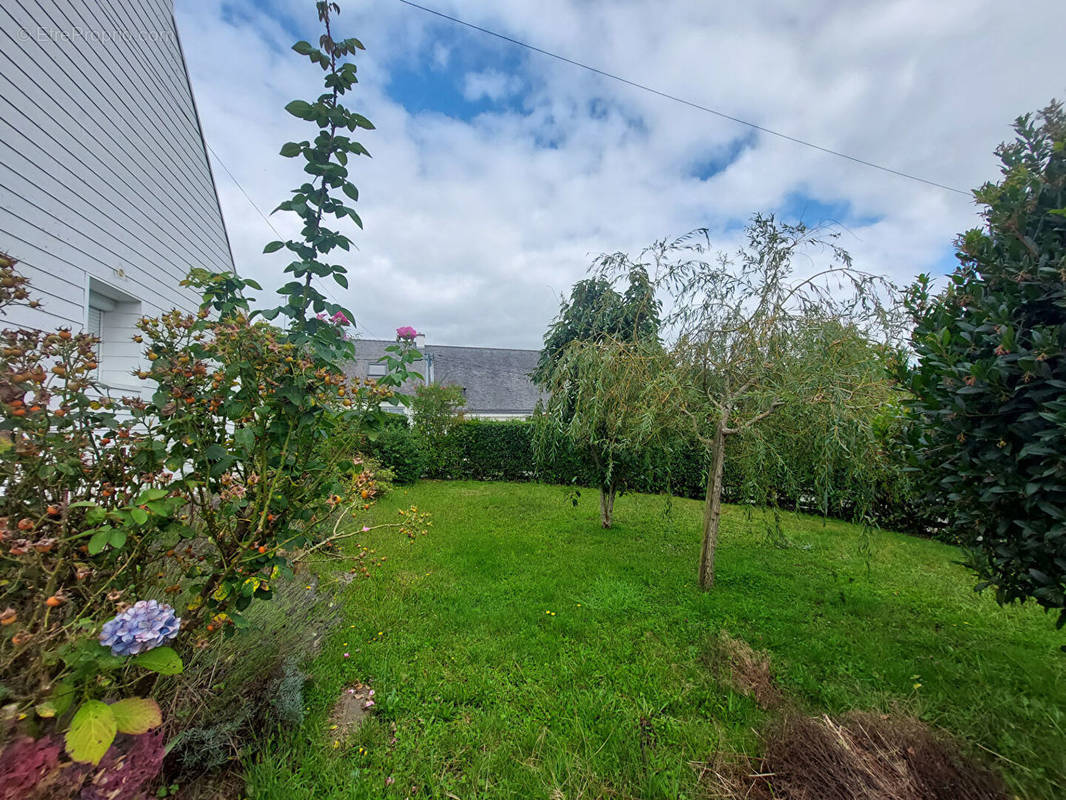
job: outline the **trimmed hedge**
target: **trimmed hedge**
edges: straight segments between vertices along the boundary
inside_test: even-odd
[[[445,437],[445,443],[451,463],[444,467],[453,473],[452,477],[464,479],[512,481],[532,480],[537,478],[534,461],[533,440],[533,424],[523,421],[501,422],[478,420],[468,420],[453,426]]]
[[[550,456],[538,461],[534,445],[535,423],[528,421],[463,420],[454,424],[443,438],[430,445],[417,429],[395,429],[383,431],[369,447],[372,455],[396,472],[397,482],[408,483],[420,476],[441,479],[499,481],[536,481],[561,485],[596,486],[595,473],[565,438],[551,442]],[[679,441],[668,447],[654,449],[645,454],[649,465],[641,477],[622,490],[665,494],[696,499],[704,498],[709,455],[697,441]],[[885,527],[929,536],[938,526],[934,514],[921,503],[915,478],[902,470],[884,476],[868,513],[874,522]],[[816,497],[814,491],[801,486],[779,487],[775,502],[782,508],[819,513],[819,501],[827,502],[829,516],[853,519],[857,500],[842,491],[827,497]],[[744,478],[736,464],[726,464],[724,500],[741,503],[752,500],[744,494]]]

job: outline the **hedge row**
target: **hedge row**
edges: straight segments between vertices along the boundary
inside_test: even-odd
[[[398,427],[381,432],[368,446],[370,452],[396,473],[398,483],[410,483],[420,477],[455,480],[512,481],[538,481],[551,484],[589,486],[596,485],[595,473],[566,440],[552,442],[551,455],[538,460],[534,445],[535,425],[527,421],[503,421],[467,420],[453,425],[445,436],[429,443],[417,430]],[[624,489],[648,493],[668,493],[682,497],[703,499],[708,467],[706,450],[696,442],[682,442],[669,449],[652,450],[645,454],[648,465],[641,478]],[[935,526],[918,499],[918,490],[902,471],[881,479],[869,512],[874,521],[885,527],[928,535]],[[778,489],[775,502],[782,507],[816,512],[825,506],[830,516],[853,519],[858,500],[844,491],[816,498],[814,491],[801,485]],[[727,461],[725,499],[730,502],[745,502],[743,475]]]

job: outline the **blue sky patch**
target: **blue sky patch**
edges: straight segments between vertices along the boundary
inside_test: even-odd
[[[875,224],[883,217],[877,216],[854,216],[851,201],[845,199],[823,200],[800,191],[788,193],[783,203],[774,211],[788,222],[801,222],[810,227],[835,224],[860,227]]]
[[[725,145],[713,149],[710,154],[697,159],[688,167],[688,174],[692,177],[705,181],[724,171],[731,165],[737,161],[745,151],[755,146],[757,139],[756,131],[749,131],[748,133],[732,140]]]
[[[419,51],[399,51],[389,66],[389,79],[387,94],[411,113],[436,112],[457,119],[468,121],[485,112],[521,112],[530,87],[523,70],[523,59],[513,46],[482,37],[475,38],[466,33],[441,24],[431,24],[426,42]],[[505,91],[497,98],[483,92],[472,98],[466,93],[468,76],[490,72],[508,83]]]

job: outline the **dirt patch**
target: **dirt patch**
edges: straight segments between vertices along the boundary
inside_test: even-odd
[[[718,757],[713,763],[699,765],[701,783],[717,797],[763,800],[923,800],[1006,800],[1008,794],[1000,777],[965,758],[952,740],[913,718],[855,712],[837,719],[790,716],[772,728],[764,743],[764,757],[760,760]]]
[[[335,703],[330,715],[328,735],[331,742],[338,746],[353,734],[362,724],[374,706],[375,691],[368,685],[357,681],[343,690]]]
[[[753,697],[758,705],[764,709],[778,708],[784,703],[784,696],[777,686],[773,676],[769,654],[764,651],[757,651],[742,639],[735,638],[723,629],[713,641],[711,652],[711,661],[732,688],[743,695]]]

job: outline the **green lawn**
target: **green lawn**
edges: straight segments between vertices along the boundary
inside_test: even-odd
[[[714,636],[723,629],[770,653],[780,686],[802,708],[812,713],[867,709],[913,713],[964,738],[987,763],[998,766],[1021,798],[1066,797],[1066,657],[1052,619],[1033,607],[999,609],[990,596],[974,594],[972,575],[952,562],[958,551],[939,543],[875,531],[868,562],[856,526],[793,514],[782,517],[790,548],[769,544],[763,515],[728,506],[723,516],[717,588],[705,594],[695,587],[701,505],[676,499],[668,515],[664,498],[628,495],[618,499],[614,530],[598,528],[596,493],[584,492],[576,509],[567,500],[565,489],[538,485],[423,482],[382,501],[371,513],[383,522],[411,503],[434,514],[430,535],[412,542],[379,531],[373,544],[389,561],[369,579],[338,587],[340,625],[312,665],[308,720],[296,735],[282,736],[249,769],[249,796],[256,798],[643,798],[703,798],[692,763],[708,759],[716,749],[758,751],[757,731],[768,717],[752,700],[728,689],[709,660]],[[334,747],[327,720],[332,703],[349,682],[368,679],[376,689],[376,711],[352,739]]]

